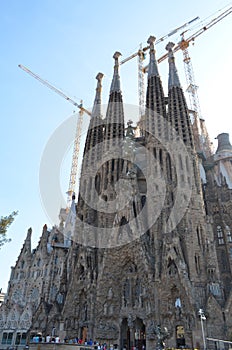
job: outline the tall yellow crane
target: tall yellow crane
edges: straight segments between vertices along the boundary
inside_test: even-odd
[[[83,116],[85,113],[91,117],[91,113],[86,109],[83,107],[82,102],[78,103],[71,98],[67,96],[64,92],[57,88],[47,81],[43,79],[38,75],[34,73],[29,69],[21,64],[17,66],[40,82],[58,94],[79,109],[79,115],[77,123],[75,139],[74,140],[74,146],[73,150],[71,170],[69,182],[69,185],[67,193],[68,196],[67,201],[67,206],[69,207],[71,202],[72,196],[72,195],[75,191],[76,187],[76,183],[78,168],[78,162],[80,149],[80,145],[81,133],[83,121]]]
[[[140,46],[139,50],[131,55],[120,62],[121,65],[127,62],[137,56],[138,58],[138,85],[139,105],[139,111],[140,117],[143,115],[144,111],[145,94],[144,89],[144,73],[143,62],[145,58],[145,54],[147,50],[148,50],[150,46],[148,46],[142,47],[141,43]],[[162,42],[169,37],[175,34],[180,30],[183,29],[198,19],[200,17],[196,17],[190,21],[187,22],[171,31],[167,34],[158,39],[155,43],[156,45]]]

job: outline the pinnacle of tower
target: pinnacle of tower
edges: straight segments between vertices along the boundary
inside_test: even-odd
[[[115,58],[114,72],[113,79],[111,84],[110,93],[113,92],[119,92],[121,91],[120,86],[119,66],[119,58],[121,55],[121,53],[119,52],[115,52],[113,56],[114,60]]]
[[[32,232],[32,228],[30,227],[27,232],[27,236],[26,239],[29,240],[31,239]]]
[[[166,108],[163,88],[161,79],[159,75],[158,70],[157,62],[155,56],[154,43],[156,39],[154,36],[150,36],[147,41],[150,46],[150,59],[148,71],[148,75],[146,97],[146,111],[144,119],[142,123],[142,129],[147,133],[154,135],[158,132],[160,137],[163,133],[163,118],[166,119]]]
[[[181,87],[179,79],[177,70],[176,68],[174,55],[172,50],[175,45],[174,43],[170,42],[166,45],[166,49],[168,52],[169,60],[168,58],[169,64],[169,76],[168,87],[169,89],[174,86],[179,87]]]
[[[148,78],[150,78],[152,76],[159,76],[157,62],[155,56],[154,41],[155,43],[156,37],[152,36],[150,36],[147,41],[147,42],[150,46],[150,60],[148,68]]]
[[[75,214],[76,210],[75,200],[76,196],[75,198],[75,193],[73,193],[72,198],[71,209]]]
[[[218,141],[218,147],[216,151],[216,153],[218,153],[222,151],[232,151],[232,146],[229,139],[229,134],[227,133],[222,133],[220,134],[216,137]]]
[[[92,118],[96,117],[100,117],[101,115],[101,99],[102,83],[102,79],[104,75],[104,74],[99,72],[96,77],[97,81],[96,93],[95,97],[94,104],[92,111]]]
[[[31,252],[31,242],[32,228],[30,227],[27,232],[27,234],[26,238],[24,242],[24,246],[23,246],[22,250],[28,250],[26,251]]]
[[[43,234],[44,232],[47,233],[47,226],[48,225],[44,224],[43,229]]]

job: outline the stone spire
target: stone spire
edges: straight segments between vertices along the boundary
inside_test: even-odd
[[[24,244],[24,246],[25,252],[26,250],[29,255],[31,252],[31,242],[32,228],[29,228],[27,232],[27,234]]]
[[[103,73],[98,73],[96,77],[97,81],[97,84],[95,98],[91,117],[85,144],[84,155],[83,163],[87,166],[89,166],[88,162],[89,158],[89,157],[88,153],[91,148],[92,150],[94,146],[99,143],[102,142],[103,138],[103,121],[101,115],[101,101],[102,83]],[[99,146],[96,151],[100,152]]]
[[[118,51],[113,56],[114,60],[115,60],[113,77],[111,85],[110,92],[105,121],[103,157],[103,164],[101,168],[101,173],[99,177],[102,181],[99,181],[99,194],[105,202],[115,200],[116,194],[114,187],[115,183],[119,180],[122,169],[122,161],[121,156],[124,137],[124,115],[122,94],[120,87],[119,64],[119,56],[121,55]],[[108,225],[113,223],[114,218],[114,214],[108,214],[106,213],[100,218],[102,227],[108,227]],[[104,161],[104,156],[106,156],[108,160]]]
[[[150,36],[147,41],[147,42],[150,46],[150,60],[148,68],[148,79],[153,76],[159,76],[158,71],[157,62],[155,56],[154,41],[155,43],[156,38],[154,36]]]
[[[117,92],[121,91],[120,87],[120,83],[119,68],[119,58],[121,55],[121,53],[119,52],[115,52],[115,54],[113,56],[114,60],[115,58],[114,72],[113,79],[111,85],[110,92],[112,92],[117,91]]]
[[[78,195],[77,215],[84,221],[88,221],[91,212],[91,208],[84,202],[87,197],[90,201],[96,194],[95,189],[95,182],[94,173],[92,176],[92,171],[95,167],[97,162],[101,159],[102,155],[102,149],[103,133],[104,123],[101,116],[101,100],[102,82],[103,74],[99,72],[96,77],[97,81],[96,93],[95,95],[94,104],[87,134],[84,151],[81,174],[80,186],[79,197]]]
[[[147,42],[150,46],[150,59],[148,71],[148,81],[146,97],[146,110],[144,120],[142,123],[142,128],[145,132],[145,134],[149,133],[153,135],[161,136],[163,132],[163,118],[166,119],[166,110],[164,94],[161,80],[158,71],[158,67],[157,62],[155,56],[154,44],[155,40],[155,36],[150,36]]]
[[[104,75],[104,74],[99,72],[96,77],[97,81],[96,93],[95,97],[94,104],[92,111],[92,116],[91,120],[93,120],[94,117],[100,117],[101,115],[101,101],[102,83],[102,79]]]
[[[173,129],[175,129],[176,133],[180,136],[185,144],[189,146],[194,147],[193,138],[193,134],[187,105],[183,91],[181,87],[177,71],[175,64],[175,61],[172,48],[175,45],[171,42],[167,44],[166,49],[168,50],[169,60],[169,70],[168,93],[168,120]]]
[[[175,60],[173,52],[173,50],[172,50],[175,45],[174,43],[170,42],[166,45],[166,49],[168,52],[169,60],[168,58],[169,64],[169,76],[168,87],[169,89],[174,86],[176,86],[181,87],[177,71],[175,64]]]
[[[116,51],[113,57],[115,61],[113,78],[112,81],[110,91],[109,101],[106,114],[105,123],[105,134],[104,138],[107,142],[105,143],[106,149],[104,150],[110,149],[113,144],[115,145],[113,139],[117,138],[118,139],[124,139],[124,117],[123,104],[122,95],[120,87],[119,64],[119,58],[121,54]]]

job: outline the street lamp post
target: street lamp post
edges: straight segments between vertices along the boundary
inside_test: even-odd
[[[203,344],[204,350],[206,350],[206,343],[204,329],[203,321],[207,320],[206,319],[206,317],[204,313],[203,309],[199,309],[199,312],[198,313],[200,317],[201,324],[202,336],[203,340]]]

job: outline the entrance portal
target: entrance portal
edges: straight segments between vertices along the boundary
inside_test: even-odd
[[[184,348],[185,346],[185,336],[184,327],[179,325],[176,328],[176,344],[177,348]]]
[[[124,349],[130,350],[134,347],[139,350],[141,350],[145,349],[146,345],[145,325],[144,324],[141,318],[136,318],[133,323],[133,327],[129,327],[128,324],[128,320],[129,319],[125,318],[122,320],[121,329],[121,341],[120,339],[121,348]]]

